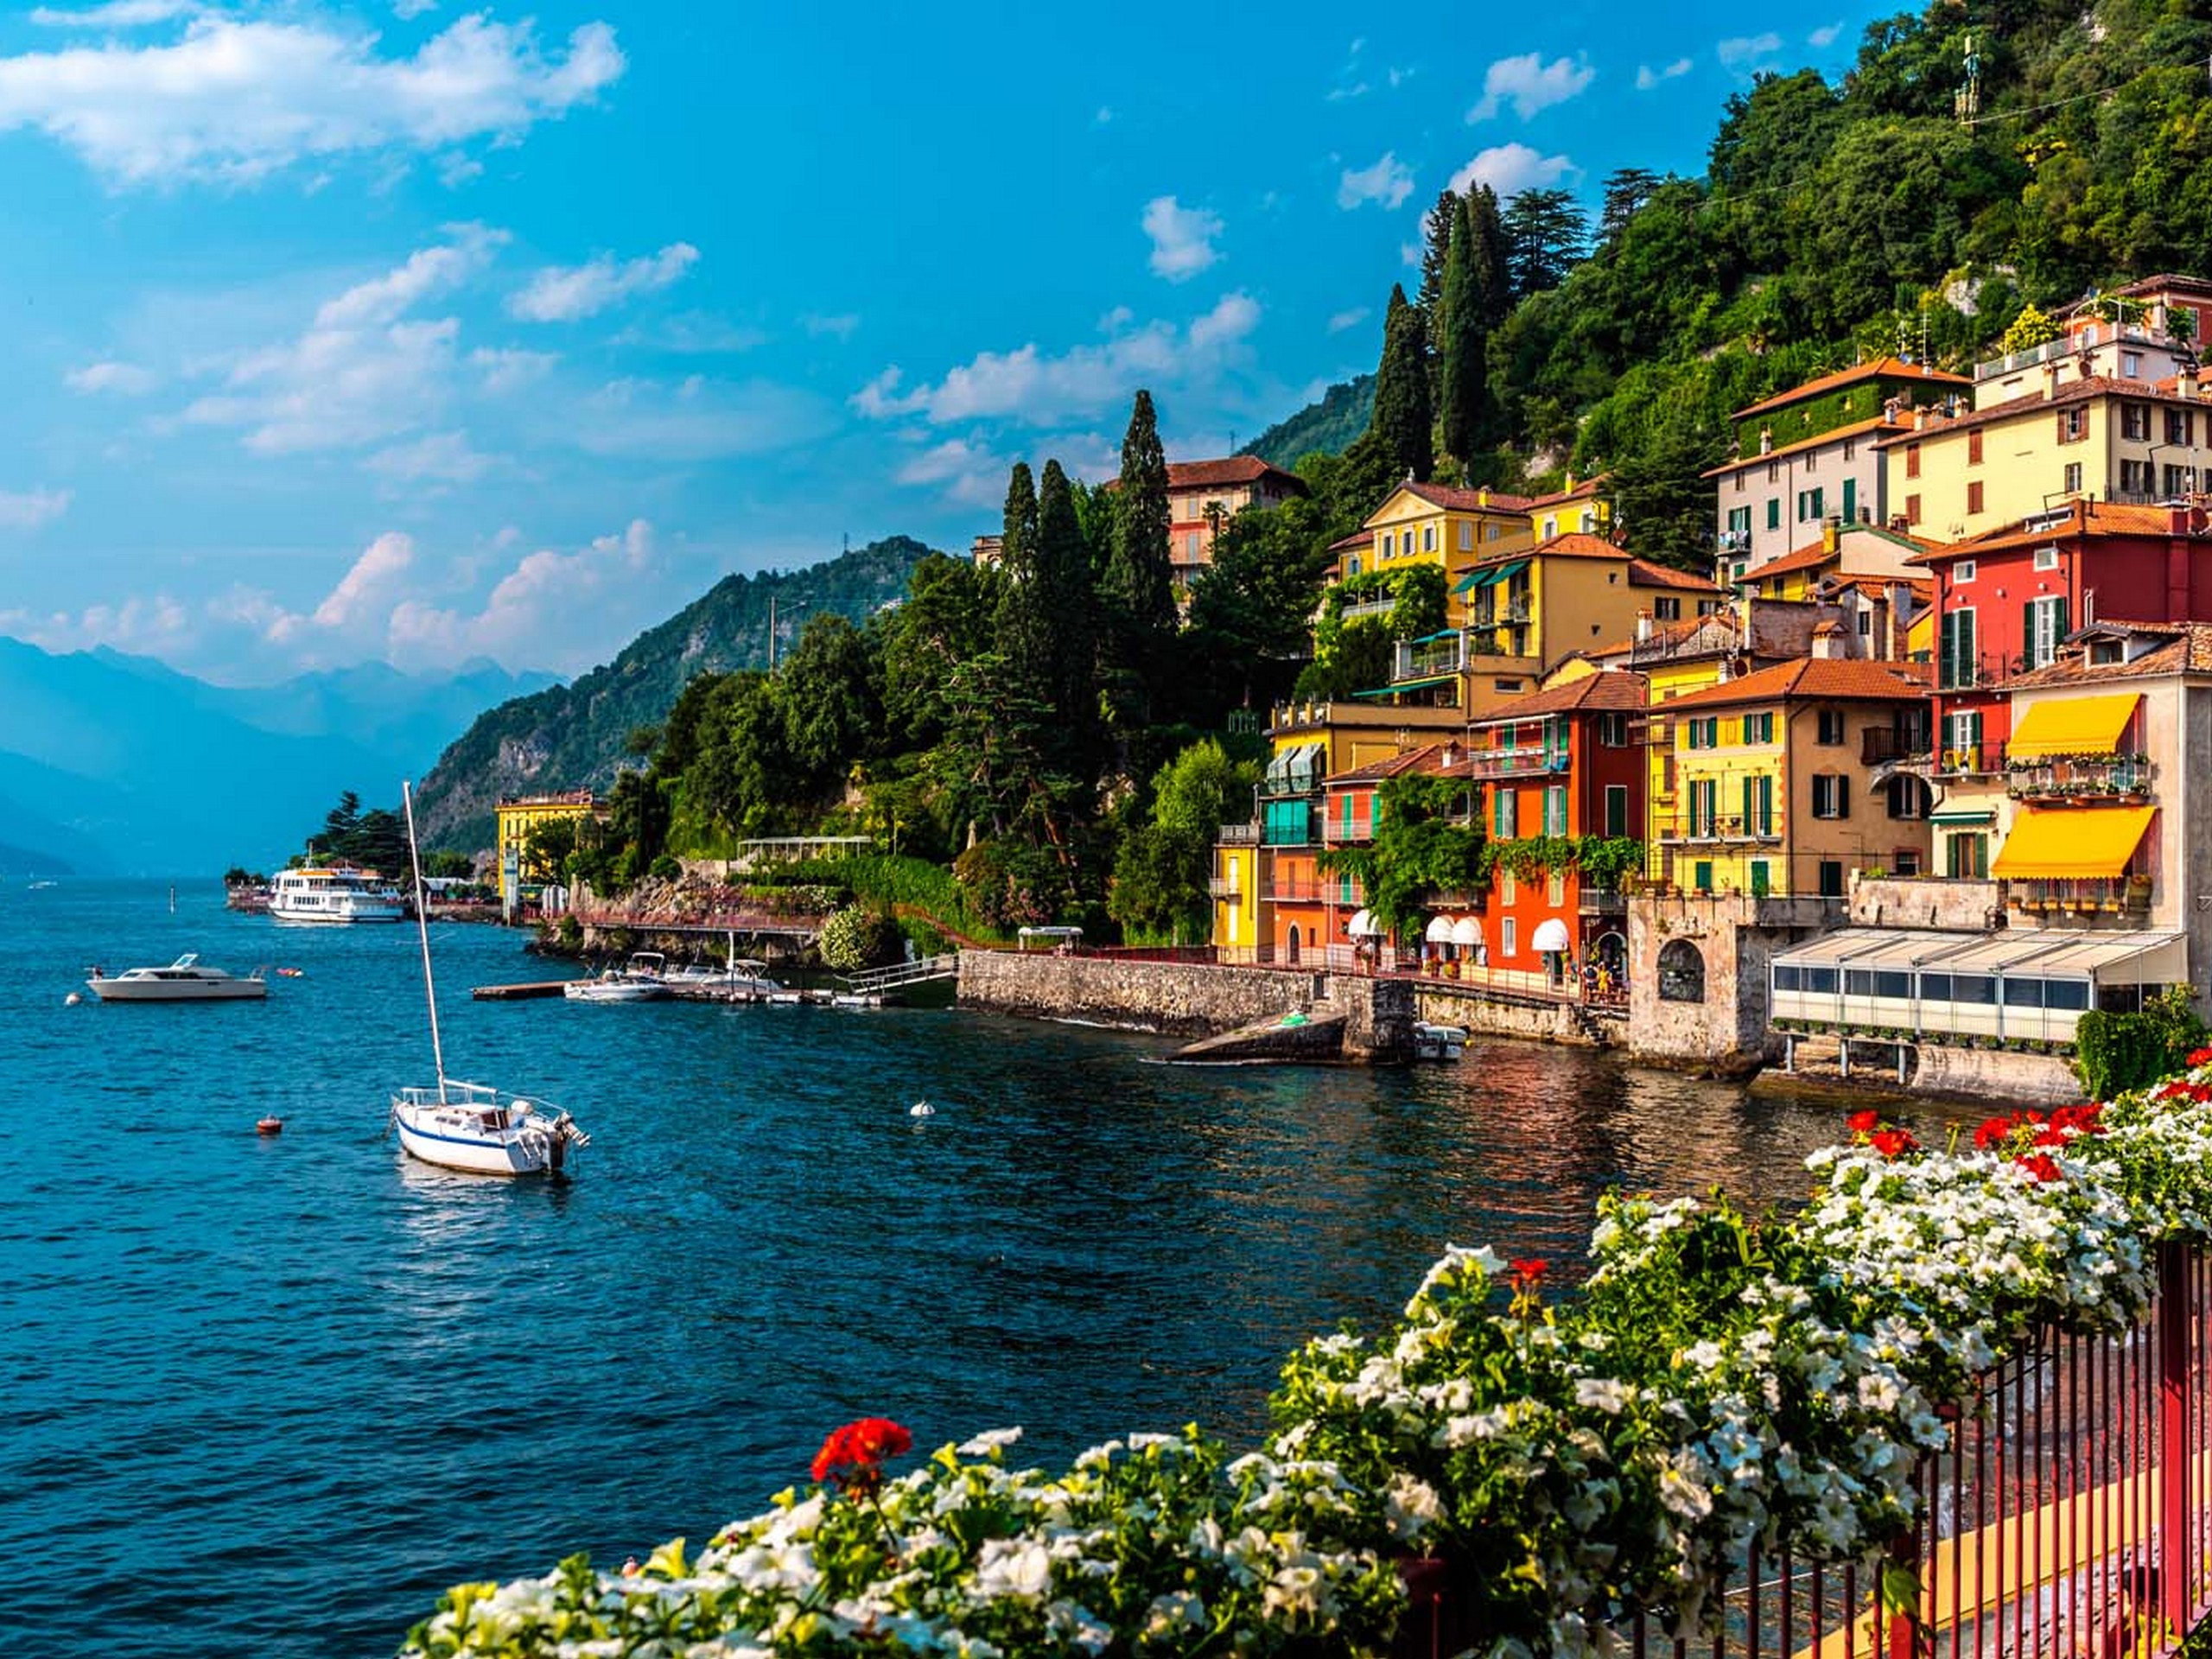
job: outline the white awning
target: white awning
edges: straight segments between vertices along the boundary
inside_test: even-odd
[[[1452,943],[1458,945],[1472,946],[1481,944],[1483,936],[1480,922],[1471,915],[1462,917],[1453,924],[1452,933]]]
[[[2187,975],[2185,938],[2175,932],[2018,928],[1978,933],[1847,927],[1778,954],[1772,959],[1777,966],[1836,966],[1891,971],[1921,969],[1952,974],[2086,976],[2105,984],[2179,983]]]
[[[1379,934],[1383,931],[1375,921],[1369,910],[1363,908],[1355,912],[1347,925],[1347,932],[1353,937]]]
[[[1425,938],[1428,944],[1451,944],[1453,938],[1453,924],[1451,918],[1440,914],[1432,918],[1426,927]]]
[[[1530,948],[1539,953],[1560,953],[1568,951],[1571,948],[1569,935],[1563,921],[1556,918],[1548,918],[1538,925],[1532,937]]]

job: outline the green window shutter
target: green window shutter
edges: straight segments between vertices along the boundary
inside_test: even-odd
[[[1856,477],[1847,477],[1842,483],[1841,505],[1841,516],[1847,524],[1856,522]]]

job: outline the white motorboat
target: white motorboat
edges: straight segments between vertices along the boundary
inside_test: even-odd
[[[410,785],[403,785],[428,1010],[436,1077],[435,1087],[405,1086],[391,1095],[389,1118],[406,1154],[424,1162],[465,1172],[497,1175],[564,1174],[570,1154],[588,1145],[590,1139],[568,1112],[504,1092],[493,1086],[449,1079],[444,1071],[418,854],[416,850]]]
[[[676,995],[665,976],[665,958],[658,952],[639,952],[633,954],[625,969],[606,970],[596,977],[570,982],[563,989],[567,1000],[590,1002],[633,1002],[669,999]]]
[[[1414,1043],[1415,1057],[1425,1059],[1454,1061],[1462,1059],[1468,1031],[1460,1027],[1418,1021],[1414,1025]]]
[[[266,998],[265,969],[257,969],[244,978],[199,963],[197,953],[186,953],[167,967],[137,967],[111,978],[95,966],[86,987],[101,1001],[133,1002],[165,1002],[255,1000]]]
[[[330,925],[403,921],[406,907],[399,893],[375,872],[344,865],[330,868],[289,869],[279,873],[270,894],[269,912],[276,921]]]

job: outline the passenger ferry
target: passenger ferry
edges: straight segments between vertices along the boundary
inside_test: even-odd
[[[405,919],[405,905],[397,891],[375,872],[348,866],[289,869],[278,874],[270,894],[269,913],[278,921],[310,924],[397,923]]]

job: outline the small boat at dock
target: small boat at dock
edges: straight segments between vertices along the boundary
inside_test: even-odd
[[[607,969],[597,977],[570,982],[564,987],[563,995],[569,1001],[599,1003],[631,1002],[666,1000],[676,995],[666,976],[665,957],[659,952],[636,952],[622,969]]]

